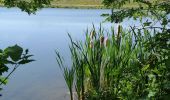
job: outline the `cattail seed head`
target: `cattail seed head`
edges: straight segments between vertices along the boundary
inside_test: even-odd
[[[90,40],[90,48],[93,48],[94,44],[92,40]]]
[[[104,36],[101,36],[100,39],[100,45],[102,46],[104,42]]]
[[[93,39],[95,35],[95,30],[93,29],[90,34],[90,39]]]
[[[105,39],[105,46],[107,47],[109,44],[109,40],[107,36]]]
[[[122,25],[118,24],[117,33],[117,39],[120,38],[121,34],[121,26]]]

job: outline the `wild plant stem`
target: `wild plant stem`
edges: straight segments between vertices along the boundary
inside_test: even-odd
[[[11,75],[19,66],[19,64],[15,64],[15,67],[13,69],[5,78],[0,84],[1,86]]]
[[[84,91],[84,70],[83,65],[81,69],[82,69],[82,100],[85,100]]]

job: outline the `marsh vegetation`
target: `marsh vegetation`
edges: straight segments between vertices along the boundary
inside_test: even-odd
[[[75,42],[69,34],[71,43],[70,48],[72,63],[68,68],[64,63],[63,59],[57,51],[57,61],[63,73],[66,82],[70,92],[70,96],[71,100],[75,99],[82,100],[112,100],[116,99],[121,100],[138,100],[143,99],[145,100],[150,99],[157,100],[161,99],[166,100],[169,98],[170,86],[169,88],[170,66],[170,28],[169,24],[170,20],[168,16],[170,12],[169,5],[170,7],[170,2],[168,1],[161,2],[155,1],[151,1],[139,0],[135,1],[127,0],[116,1],[104,0],[104,4],[108,7],[112,7],[112,14],[103,14],[103,16],[107,16],[106,20],[111,22],[118,23],[122,22],[126,18],[133,18],[140,21],[139,25],[132,25],[128,28],[123,28],[119,25],[116,31],[112,30],[112,32],[106,32],[101,27],[98,29],[93,28],[92,30],[86,32],[86,38],[85,42],[81,41]],[[137,4],[137,7],[128,9],[119,9],[128,3],[128,1]],[[73,92],[77,97],[73,98]]]
[[[131,99],[140,100],[146,100],[150,99],[157,100],[167,100],[170,96],[170,26],[170,7],[170,0],[150,0],[103,0],[102,4],[107,8],[111,8],[111,13],[105,13],[101,15],[106,18],[105,22],[106,21],[113,23],[113,27],[109,31],[101,25],[98,29],[94,24],[92,28],[86,30],[86,32],[82,33],[86,36],[85,40],[76,40],[68,33],[68,37],[70,40],[69,50],[71,55],[71,63],[67,64],[64,59],[65,58],[60,55],[60,51],[56,51],[56,58],[57,62],[65,80],[70,96],[70,100],[112,100],[116,99],[121,100],[127,100]],[[17,45],[13,45],[15,46],[10,46],[5,49],[0,49],[0,84],[2,89],[2,85],[6,85],[7,80],[12,73],[17,69],[19,65],[28,63],[33,61],[35,61],[29,58],[33,56],[28,54],[28,48],[24,52],[23,48]],[[50,6],[50,0],[28,0],[24,1],[18,0],[4,0],[6,1],[1,0],[5,6],[10,7],[17,7],[29,14],[35,14],[36,11],[44,7]],[[127,26],[123,27],[123,23],[125,19],[132,19],[137,21],[140,23]],[[72,0],[68,2],[71,4],[81,4],[88,6],[88,3],[93,3],[89,1],[79,1],[73,2]],[[14,65],[13,69],[5,78],[4,73],[9,69],[8,64]],[[49,48],[48,46],[46,50],[46,58],[45,63],[47,63],[47,60],[50,54],[47,52]],[[98,6],[100,2],[93,0],[96,4]],[[74,19],[69,16],[68,19],[72,21]],[[64,25],[66,28],[66,24],[61,23],[58,25]],[[81,23],[75,23],[80,27]],[[63,0],[64,4],[68,1]],[[61,18],[58,22],[62,22]],[[114,25],[118,25],[117,29]],[[76,31],[79,28],[75,27]],[[58,1],[54,0],[61,3],[62,1]],[[80,20],[77,16],[76,19]],[[49,68],[50,64],[47,64]]]

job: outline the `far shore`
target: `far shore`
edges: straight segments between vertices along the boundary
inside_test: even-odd
[[[56,4],[58,5],[54,4],[51,4],[51,5],[44,7],[47,8],[68,8],[81,9],[109,9],[103,6],[105,5],[81,5],[67,4]],[[0,7],[6,7],[2,4],[0,4]]]
[[[105,7],[100,0],[53,0],[51,3],[51,5],[44,7],[47,8],[68,8],[83,9],[110,9],[106,7]],[[135,8],[139,7],[140,6],[136,3],[128,3],[130,4],[125,4],[122,8],[122,9]],[[0,2],[0,7],[4,7],[5,6],[1,3]],[[159,0],[162,1],[164,0]],[[143,6],[145,6],[144,4]]]
[[[102,4],[100,3],[57,3],[53,2],[55,3],[50,3],[52,4],[44,7],[45,8],[67,8],[82,9],[111,9],[106,7]],[[124,6],[123,5],[123,9],[132,8],[132,7],[136,8],[138,6],[134,3],[132,4],[128,4]],[[0,7],[6,7],[1,3],[0,3]]]
[[[67,4],[63,4],[53,5],[53,4],[48,7],[53,8],[70,8],[83,9],[105,9],[107,8],[103,6],[105,5],[81,5]]]

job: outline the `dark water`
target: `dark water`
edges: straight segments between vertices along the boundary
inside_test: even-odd
[[[55,57],[55,49],[59,50],[66,60],[66,61],[69,66],[70,61],[69,51],[68,47],[69,41],[67,34],[68,31],[74,39],[81,40],[85,37],[85,30],[92,27],[92,22],[97,28],[100,23],[105,19],[99,16],[103,13],[109,13],[109,10],[81,9],[45,9],[38,11],[36,15],[28,15],[24,12],[22,12],[18,9],[14,8],[12,9],[0,8],[0,48],[4,48],[11,45],[17,44],[25,48],[29,48],[31,54],[35,54],[33,58],[37,61],[20,67],[12,76],[2,92],[3,95],[0,100],[67,100],[68,96],[66,86],[59,68],[56,62]],[[106,23],[102,23],[103,27],[110,28],[112,24]]]

